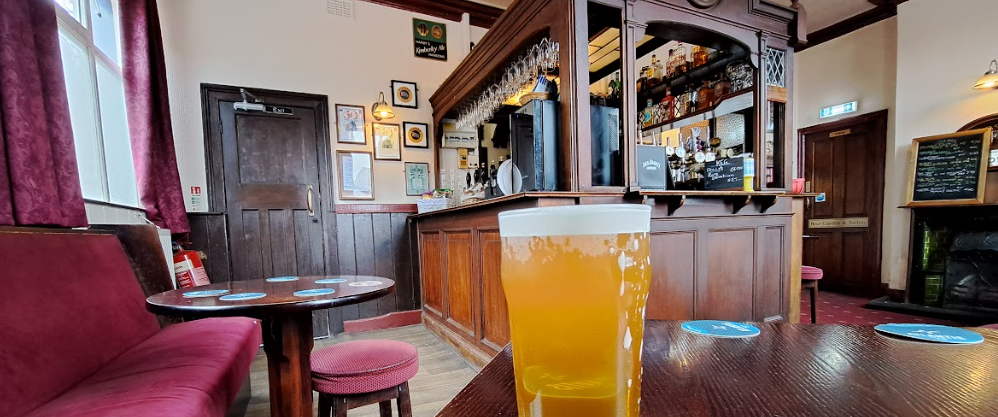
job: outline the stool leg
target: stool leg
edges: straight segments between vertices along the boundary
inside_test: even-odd
[[[399,412],[399,417],[412,417],[411,401],[410,396],[408,384],[406,381],[398,386],[398,396],[397,401]]]
[[[332,417],[347,417],[348,403],[345,397],[330,396],[329,401],[330,399],[332,413]]]
[[[817,283],[815,283],[810,287],[811,309],[811,320],[812,324],[817,324],[817,292],[818,290]]]
[[[331,417],[331,404],[325,393],[319,393],[318,404],[318,417]]]
[[[380,417],[392,417],[391,400],[379,402]]]

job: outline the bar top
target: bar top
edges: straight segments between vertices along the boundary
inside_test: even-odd
[[[680,322],[648,321],[645,328],[641,404],[641,416],[750,416],[773,415],[844,416],[848,415],[939,416],[993,415],[998,406],[998,385],[992,383],[998,359],[998,331],[980,328],[971,329],[985,336],[985,343],[960,346],[915,342],[891,338],[876,333],[872,327],[862,326],[758,323],[761,335],[746,339],[724,339],[695,335],[680,329]],[[516,416],[517,412],[511,351],[508,344],[437,416],[444,417]]]
[[[410,215],[414,218],[420,218],[449,213],[530,198],[570,198],[593,197],[617,197],[622,198],[628,195],[623,193],[573,192],[548,191],[550,192],[526,192],[509,195],[434,211]],[[817,197],[819,193],[793,193],[783,190],[750,191],[715,191],[693,190],[644,190],[631,194],[643,197],[668,197],[711,198],[754,197],[777,197],[800,198]]]

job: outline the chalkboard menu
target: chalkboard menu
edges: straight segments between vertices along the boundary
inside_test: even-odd
[[[915,139],[912,146],[909,172],[908,205],[983,204],[986,171],[988,161],[986,156],[989,152],[992,133],[990,128],[949,135],[937,136]]]
[[[727,159],[719,159],[705,164],[705,186],[706,190],[719,190],[744,189],[744,158],[729,158]]]

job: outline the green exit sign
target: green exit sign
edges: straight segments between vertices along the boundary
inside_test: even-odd
[[[842,104],[834,106],[827,107],[820,110],[820,118],[827,118],[841,115],[856,112],[858,109],[858,101],[853,101],[851,102]]]

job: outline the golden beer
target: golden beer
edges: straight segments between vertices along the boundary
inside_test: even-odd
[[[499,215],[502,241],[501,275],[509,311],[518,407],[520,417],[638,417],[644,314],[650,284],[649,245],[650,207],[635,204],[553,207],[505,212]]]

